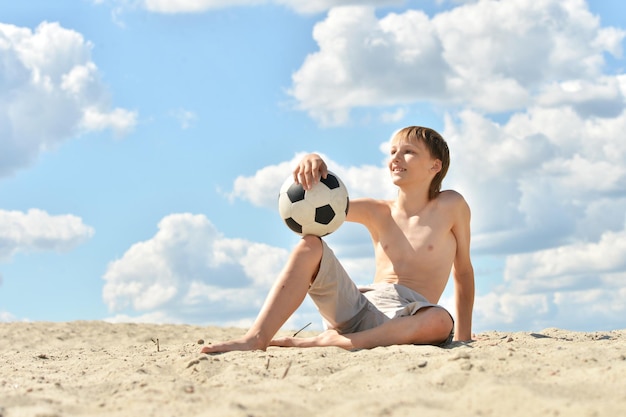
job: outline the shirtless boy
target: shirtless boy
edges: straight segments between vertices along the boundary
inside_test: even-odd
[[[359,288],[352,282],[324,241],[316,236],[304,236],[295,247],[269,294],[255,322],[243,338],[204,347],[202,353],[213,353],[237,350],[264,350],[269,346],[301,347],[336,346],[349,350],[401,344],[424,344],[443,345],[453,340],[470,341],[474,295],[474,274],[470,256],[470,209],[462,196],[454,191],[440,191],[441,183],[449,167],[449,151],[444,139],[432,129],[412,126],[398,131],[391,139],[388,166],[392,181],[398,188],[397,199],[390,201],[363,198],[351,200],[346,220],[363,224],[369,230],[374,248],[376,269],[372,285]],[[307,292],[316,304],[328,329],[316,336],[308,338],[285,337],[274,338],[275,334],[302,302]],[[327,174],[327,165],[317,154],[309,154],[303,158],[294,171],[294,179],[307,190]],[[437,305],[452,271],[456,308],[456,322],[443,307]]]

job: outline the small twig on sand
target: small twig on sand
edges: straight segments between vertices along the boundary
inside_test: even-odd
[[[294,333],[292,337],[294,337],[305,329],[313,323],[310,322],[303,327]]]
[[[283,379],[287,376],[288,372],[289,371],[292,364],[292,361],[290,361],[285,370],[283,374],[282,379]]]
[[[152,338],[150,339],[152,340],[154,344],[155,343],[157,348],[157,352],[161,352],[160,351],[159,339],[157,337],[156,339]]]

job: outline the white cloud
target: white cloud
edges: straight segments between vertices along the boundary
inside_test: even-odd
[[[626,294],[626,229],[617,233],[605,232],[598,242],[578,243],[557,248],[507,257],[504,284],[487,294],[477,297],[475,320],[483,330],[493,329],[508,330],[537,330],[547,327],[558,327],[578,330],[623,328],[626,309],[623,298]]]
[[[258,170],[255,174],[249,177],[240,176],[235,179],[232,191],[228,197],[232,199],[237,198],[248,201],[257,206],[266,208],[277,209],[278,192],[281,185],[291,174],[293,170],[304,155],[304,153],[297,153],[292,160],[268,166]],[[337,163],[324,154],[320,153],[330,170],[339,176],[347,187],[350,198],[369,197],[389,198],[394,195],[394,188],[388,176],[388,169],[382,166],[378,167],[365,165],[356,167],[347,167]]]
[[[551,327],[544,324],[544,320],[553,314],[554,304],[550,298],[543,294],[525,295],[517,296],[519,295],[508,293],[497,293],[493,292],[483,296],[479,296],[475,298],[474,321],[481,331],[488,330],[512,331],[523,330],[539,330],[546,327]]]
[[[111,311],[119,314],[111,320],[129,321],[131,316],[125,311],[143,314],[146,319],[173,322],[179,321],[214,323],[230,320],[250,320],[256,316],[271,285],[288,257],[286,250],[240,239],[230,239],[223,236],[204,215],[171,214],[160,221],[158,231],[151,239],[134,244],[121,258],[110,263],[104,276],[103,299]]]
[[[157,13],[171,14],[172,13],[195,13],[204,12],[210,10],[220,9],[237,6],[252,6],[267,3],[267,0],[142,0],[143,7],[149,11]]]
[[[118,314],[114,316],[106,318],[102,320],[110,323],[158,323],[181,324],[189,324],[177,318],[169,316],[166,312],[162,311],[155,311],[149,313],[137,315]]]
[[[446,59],[456,74],[451,94],[460,96],[472,103],[474,94],[480,94],[485,102],[485,108],[491,110],[486,102],[497,97],[489,95],[485,98],[484,87],[505,83],[500,89],[495,88],[494,93],[499,91],[498,100],[509,97],[515,98],[508,108],[514,108],[525,104],[522,99],[535,88],[553,80],[564,79],[592,78],[600,74],[604,61],[602,53],[617,53],[625,32],[610,28],[600,28],[599,19],[591,14],[584,2],[577,0],[549,0],[531,3],[524,0],[515,0],[504,2],[483,0],[479,2],[458,7],[433,19],[444,47]],[[609,31],[613,36],[606,36]]]
[[[84,224],[80,218],[73,215],[51,215],[41,210],[33,209],[26,212],[0,210],[0,260],[9,258],[18,252],[45,251],[57,251],[62,252],[72,249],[92,237],[94,229]]]
[[[339,124],[347,122],[350,108],[361,106],[401,104],[434,97],[445,89],[445,77],[450,70],[442,57],[443,52],[433,24],[423,12],[411,10],[401,14],[391,14],[379,21],[372,8],[355,6],[338,8],[330,10],[326,19],[315,26],[313,36],[321,50],[309,55],[301,67],[293,76],[293,86],[290,93],[299,102],[299,107],[324,124]]]
[[[381,6],[400,5],[406,2],[403,0],[309,0],[305,1],[299,0],[143,0],[142,4],[145,9],[152,12],[169,14],[174,13],[197,13],[237,6],[251,6],[272,3],[289,7],[299,13],[319,13],[338,6],[353,5],[362,5]]]
[[[300,13],[316,13],[325,11],[336,7],[356,5],[364,6],[381,7],[406,4],[406,0],[311,0],[307,1],[295,0],[275,0],[275,3],[285,5]]]
[[[381,116],[381,120],[386,123],[397,123],[403,119],[404,119],[407,114],[407,110],[404,108],[397,108],[395,111],[391,112],[383,112]]]
[[[505,124],[496,123],[479,114],[470,111],[460,112],[457,118],[448,117],[444,134],[450,144],[452,160],[447,184],[463,192],[473,208],[473,225],[475,236],[475,248],[483,253],[493,251],[504,253],[543,249],[582,239],[598,238],[598,230],[622,230],[624,216],[608,217],[606,213],[623,213],[626,196],[626,148],[618,132],[626,127],[626,112],[622,109],[617,118],[583,117],[568,106],[552,108],[534,107],[523,113],[514,114]]]
[[[160,221],[157,233],[149,239],[132,245],[122,257],[110,263],[104,275],[103,300],[113,314],[107,321],[116,322],[195,323],[228,326],[248,327],[255,319],[271,286],[287,261],[288,250],[241,239],[233,239],[223,236],[205,216],[182,213],[166,216]],[[356,282],[365,283],[370,282],[374,266],[372,258],[358,258],[358,254],[352,253],[354,245],[349,242],[350,232],[332,244],[339,256],[345,260],[345,267],[354,277]],[[321,319],[312,301],[306,298],[302,306],[294,313],[285,326],[295,328],[313,322],[311,329],[321,329]]]
[[[534,98],[547,83],[557,83],[563,80],[592,81],[601,75],[605,53],[621,56],[621,44],[626,32],[615,28],[601,28],[598,19],[589,12],[585,3],[578,0],[546,0],[540,3],[523,0],[498,1],[485,0],[460,6],[430,18],[420,11],[410,10],[400,14],[391,13],[379,19],[372,7],[343,7],[330,10],[326,19],[315,26],[313,35],[320,50],[309,55],[294,76],[291,92],[300,107],[324,125],[341,124],[348,120],[350,109],[363,106],[397,105],[429,100],[469,106],[487,112],[499,112],[520,109],[532,103]],[[596,102],[578,98],[580,111],[604,112],[603,105],[621,97],[610,92],[611,80],[603,91],[590,92]],[[555,101],[560,99],[549,94],[543,99]]]
[[[0,311],[0,323],[12,322],[17,321],[17,317],[10,313],[5,311]]]
[[[581,80],[574,80],[551,84],[544,88],[542,93],[538,98],[537,103],[542,106],[552,107],[564,105],[572,107],[580,116],[617,117],[625,105],[624,92],[621,85],[623,77],[599,77],[593,81]]]
[[[195,121],[196,121],[197,117],[196,113],[192,112],[192,111],[181,108],[171,111],[171,115],[180,122],[181,129],[187,129],[191,127]]]
[[[572,288],[590,288],[600,286],[606,288],[618,283],[604,278],[608,275],[626,270],[626,229],[619,232],[605,231],[598,241],[590,243],[581,242],[526,254],[513,255],[508,257],[504,277],[505,281],[514,287],[515,292],[520,294],[540,292],[546,290],[556,291]],[[623,224],[626,223],[626,215],[622,214]],[[622,281],[621,286],[626,289],[626,281]]]
[[[34,162],[39,154],[84,131],[111,129],[117,134],[125,134],[133,128],[136,122],[136,113],[120,108],[110,110],[108,94],[100,79],[97,67],[91,60],[92,44],[79,33],[62,27],[57,23],[42,22],[35,30],[0,23],[0,117],[0,177],[6,176]]]
[[[233,190],[228,197],[232,200],[238,198],[246,200],[259,207],[277,208],[277,200],[280,187],[285,180],[292,172],[296,164],[304,154],[298,154],[290,161],[277,164],[265,167],[259,170],[251,177],[238,176],[235,180],[233,186]]]
[[[108,129],[112,129],[116,136],[123,136],[129,133],[135,126],[137,114],[135,112],[120,108],[116,108],[108,112],[103,112],[96,107],[92,106],[93,107],[88,107],[83,110],[83,118],[80,124],[81,127],[88,131],[96,131]]]

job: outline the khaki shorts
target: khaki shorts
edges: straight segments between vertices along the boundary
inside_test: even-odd
[[[318,273],[308,292],[323,318],[325,326],[336,330],[341,333],[354,333],[376,327],[393,318],[413,315],[423,308],[430,307],[444,308],[439,305],[431,303],[418,293],[402,285],[385,283],[378,283],[360,287],[356,286],[326,243],[322,239],[323,253]],[[442,345],[451,342],[453,335],[453,330],[449,337]]]

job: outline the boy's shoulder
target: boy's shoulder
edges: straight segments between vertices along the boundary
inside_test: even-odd
[[[437,199],[449,199],[447,200],[454,199],[452,200],[459,199],[463,199],[463,196],[458,191],[452,190],[442,190],[437,197]]]
[[[440,192],[436,198],[439,200],[454,201],[464,200],[463,196],[458,192],[454,190],[444,190]]]
[[[467,206],[467,203],[464,197],[458,192],[454,190],[444,190],[439,193],[436,198],[437,203],[441,205],[450,206]]]

